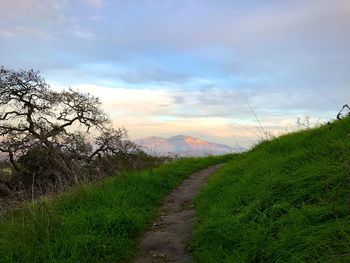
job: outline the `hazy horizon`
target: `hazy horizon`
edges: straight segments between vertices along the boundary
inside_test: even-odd
[[[182,134],[232,146],[238,143],[247,148],[257,140],[254,134],[259,126],[250,107],[254,110],[266,130],[275,133],[293,129],[298,118],[310,117],[311,122],[321,122],[334,118],[343,105],[350,102],[350,1],[344,0],[326,1],[263,1],[157,0],[123,1],[93,0],[46,0],[2,0],[0,4],[0,53],[2,66],[13,69],[37,69],[54,89],[70,88],[100,96],[104,108],[111,117],[116,127],[126,127],[132,139],[150,136],[169,137]]]

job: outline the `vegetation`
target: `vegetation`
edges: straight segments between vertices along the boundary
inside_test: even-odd
[[[222,156],[218,157],[196,158],[183,159],[173,163],[164,164],[159,167],[141,172],[130,172],[120,176],[106,178],[98,183],[84,185],[55,198],[49,198],[26,204],[20,209],[7,212],[0,222],[0,262],[127,262],[132,260],[136,252],[137,239],[157,215],[157,209],[160,205],[162,199],[186,177],[192,173],[214,164],[225,162],[233,156]]]
[[[5,161],[1,163],[0,182],[0,197],[13,192],[25,190],[33,192],[33,188],[45,192],[54,188],[70,185],[83,181],[104,177],[119,170],[143,168],[147,166],[151,158],[147,156],[133,143],[128,139],[126,130],[122,128],[115,129],[106,115],[102,110],[100,100],[88,94],[82,94],[71,89],[61,92],[53,90],[36,71],[10,70],[0,67],[0,152],[2,157],[6,154],[12,169],[10,173]]]
[[[314,129],[307,129],[297,133],[287,135],[259,145],[249,152],[237,155],[218,173],[212,179],[196,201],[198,220],[195,230],[195,237],[190,245],[197,262],[350,262],[350,230],[350,198],[349,176],[350,168],[350,116],[342,120]]]

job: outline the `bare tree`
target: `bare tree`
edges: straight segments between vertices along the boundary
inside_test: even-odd
[[[22,70],[16,71],[0,67],[0,151],[8,153],[10,161],[15,171],[21,174],[28,172],[16,162],[16,156],[22,155],[35,147],[44,147],[50,154],[55,156],[56,161],[62,161],[61,153],[65,153],[70,159],[83,160],[88,163],[100,154],[115,154],[124,151],[127,143],[123,141],[126,137],[126,131],[122,129],[115,130],[111,128],[109,120],[101,108],[101,102],[96,97],[71,90],[59,92],[53,91],[38,72],[32,70],[26,71]],[[69,172],[69,165],[63,161],[65,171]],[[96,142],[91,138],[91,134],[97,134]]]
[[[124,128],[114,129],[106,129],[96,138],[95,143],[96,148],[88,158],[89,163],[95,156],[110,155],[127,154],[131,154],[140,149],[132,142],[127,140],[122,140],[127,136],[127,132]]]

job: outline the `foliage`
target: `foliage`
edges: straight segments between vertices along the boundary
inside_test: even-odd
[[[261,144],[249,152],[237,155],[216,175],[212,179],[196,201],[198,220],[195,230],[195,237],[191,245],[196,261],[201,262],[350,262],[350,228],[349,200],[350,192],[349,184],[350,160],[350,117],[315,129],[308,129],[281,137]]]

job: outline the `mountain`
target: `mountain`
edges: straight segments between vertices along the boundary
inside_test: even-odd
[[[135,140],[134,142],[142,147],[147,153],[155,155],[166,155],[170,153],[176,154],[180,156],[199,156],[214,155],[218,155],[235,152],[240,152],[245,150],[241,147],[232,148],[226,145],[214,143],[206,141],[196,138],[189,136],[181,135],[167,138],[158,137],[154,136]]]

